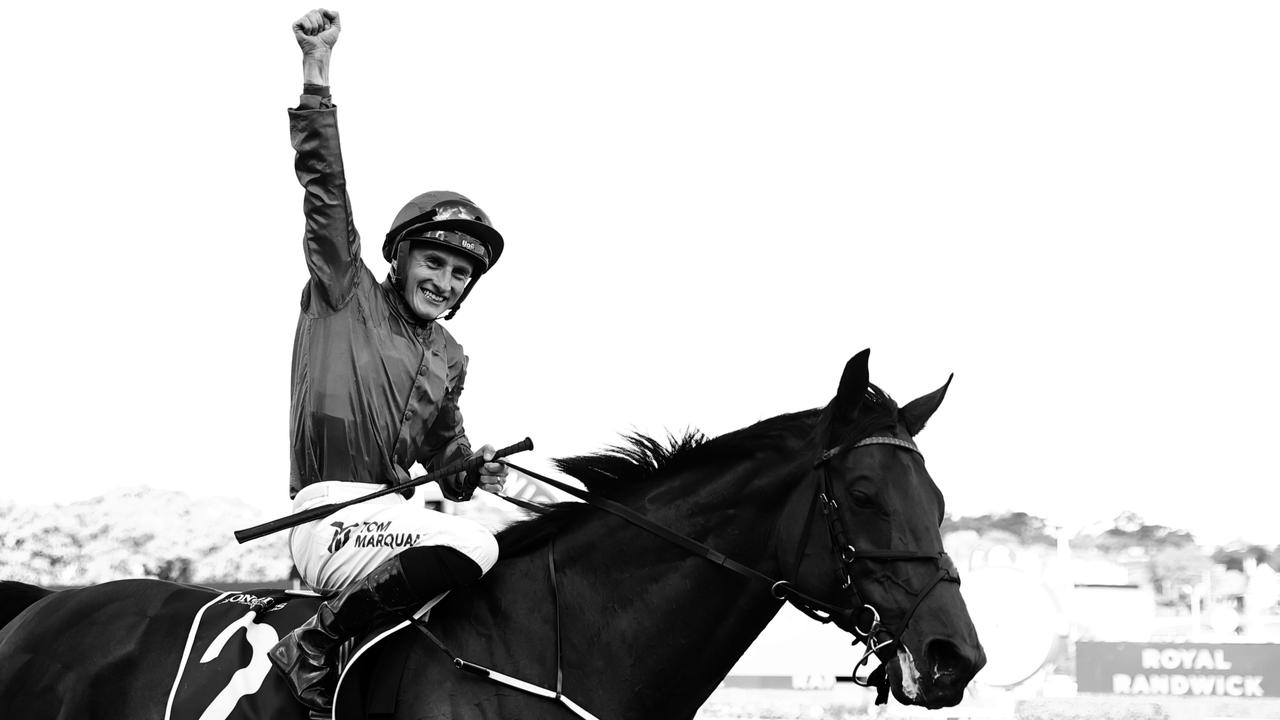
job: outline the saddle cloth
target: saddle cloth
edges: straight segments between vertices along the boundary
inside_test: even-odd
[[[165,720],[245,720],[262,717],[305,718],[307,713],[292,696],[282,682],[272,677],[271,687],[278,691],[260,692],[274,672],[267,653],[281,638],[314,614],[322,598],[309,594],[298,594],[277,589],[223,592],[196,611],[175,676],[166,708]]]
[[[312,593],[274,589],[223,592],[196,610],[169,695],[163,720],[307,720],[307,711],[292,695],[282,678],[276,674],[266,654],[280,639],[314,615],[323,598]],[[344,715],[365,715],[368,703],[393,709],[400,676],[386,667],[387,651],[372,654],[382,661],[384,681],[371,684],[344,681],[343,696],[359,695],[355,705],[361,710]],[[373,644],[391,634],[386,630],[344,646],[338,665],[345,674],[348,659],[367,654]],[[392,653],[391,664],[402,667],[404,651]],[[398,623],[396,630],[408,624]],[[349,701],[343,705],[355,709]]]

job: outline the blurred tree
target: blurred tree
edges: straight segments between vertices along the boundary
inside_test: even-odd
[[[193,576],[193,563],[191,559],[186,557],[165,558],[157,566],[146,566],[145,570],[147,575],[158,579],[181,583],[191,583]]]
[[[1194,536],[1190,532],[1158,524],[1149,523],[1136,512],[1126,510],[1115,517],[1110,528],[1092,532],[1083,532],[1071,541],[1076,548],[1091,548],[1126,566],[1130,573],[1131,581],[1152,586],[1158,602],[1165,605],[1189,605],[1192,591],[1202,580],[1213,563],[1207,552],[1197,546]]]
[[[1193,545],[1178,547],[1166,547],[1155,552],[1150,559],[1151,578],[1158,601],[1167,605],[1177,604],[1185,607],[1189,606],[1194,588],[1202,582],[1213,564],[1211,558],[1199,548]]]
[[[1125,511],[1116,517],[1112,527],[1096,535],[1080,535],[1077,539],[1102,551],[1115,553],[1128,552],[1135,548],[1141,548],[1148,557],[1153,556],[1163,550],[1194,547],[1196,543],[1194,536],[1187,531],[1156,524],[1148,524],[1141,516],[1131,511]]]
[[[1267,564],[1274,570],[1280,570],[1280,546],[1271,549],[1258,545],[1241,545],[1229,545],[1218,548],[1214,553],[1212,557],[1213,562],[1224,566],[1229,570],[1243,571],[1244,567],[1244,561],[1246,557],[1252,557],[1258,565]]]
[[[1057,543],[1048,530],[1048,524],[1044,519],[1024,512],[986,514],[972,517],[957,517],[945,516],[941,529],[943,533],[971,530],[981,535],[997,531],[1010,534],[1024,545],[1042,545],[1053,546]]]

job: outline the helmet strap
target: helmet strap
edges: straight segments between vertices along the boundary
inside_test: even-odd
[[[448,312],[441,319],[447,320],[452,319],[460,308],[463,302],[477,283],[482,275],[476,275],[467,286],[462,293],[458,300]]]

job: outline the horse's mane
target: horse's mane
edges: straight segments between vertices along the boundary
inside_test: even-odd
[[[801,432],[811,431],[822,410],[814,409],[774,417],[712,439],[693,428],[679,436],[669,435],[665,443],[640,433],[623,436],[623,443],[592,454],[555,459],[554,464],[563,472],[580,481],[591,492],[616,500],[635,489],[689,470],[722,462],[781,443]],[[513,557],[542,546],[552,537],[595,510],[582,502],[564,502],[555,504],[548,513],[512,524],[497,534],[501,557]],[[850,432],[863,436],[896,423],[898,407],[893,400],[876,386],[870,384]]]

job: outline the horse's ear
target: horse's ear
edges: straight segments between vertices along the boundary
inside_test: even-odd
[[[910,435],[914,436],[922,430],[927,422],[941,404],[954,374],[951,374],[945,384],[933,392],[909,402],[900,412],[903,421]]]
[[[870,349],[864,349],[849,360],[843,372],[835,400],[835,414],[837,418],[846,418],[852,416],[865,397],[869,382],[869,375],[868,364]]]

